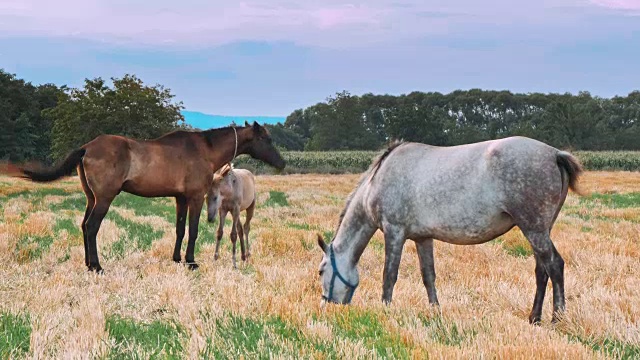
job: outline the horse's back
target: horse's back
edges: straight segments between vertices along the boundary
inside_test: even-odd
[[[253,174],[249,170],[243,169],[234,169],[233,174],[238,178],[240,187],[237,190],[237,195],[239,199],[241,210],[245,210],[254,202],[255,198],[255,178]]]
[[[406,143],[393,150],[381,165],[367,189],[367,200],[370,212],[380,225],[393,224],[404,226],[409,235],[417,237],[432,237],[451,242],[470,243],[487,241],[505,232],[515,225],[510,212],[519,207],[542,207],[544,202],[557,201],[562,189],[561,177],[555,158],[558,150],[536,140],[520,137],[502,139],[449,147],[439,147],[416,143]],[[556,198],[550,199],[556,193]]]

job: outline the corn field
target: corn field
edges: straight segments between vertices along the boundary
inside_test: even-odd
[[[373,151],[330,151],[324,152],[310,151],[306,152],[291,151],[281,153],[287,162],[285,173],[360,173],[367,169],[375,156],[381,152]],[[577,151],[571,152],[579,158],[586,170],[599,171],[636,171],[640,170],[640,152],[628,151]],[[246,155],[242,155],[235,160],[235,167],[246,168],[258,173],[271,173],[272,171],[267,165]]]

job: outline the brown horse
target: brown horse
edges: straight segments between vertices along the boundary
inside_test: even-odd
[[[10,164],[6,170],[13,176],[25,178],[37,182],[50,182],[71,174],[76,167],[87,199],[87,205],[82,225],[85,250],[85,263],[89,270],[101,272],[96,245],[96,235],[112,201],[122,191],[144,197],[176,197],[176,241],[172,260],[181,262],[181,249],[187,213],[189,217],[189,235],[185,260],[190,269],[197,269],[194,254],[200,216],[205,196],[212,183],[212,174],[239,154],[247,154],[278,169],[285,168],[285,162],[273,144],[268,130],[255,122],[241,127],[228,127],[203,131],[175,131],[153,140],[141,141],[114,135],[101,135],[70,153],[64,161],[52,168],[32,167],[20,167]]]

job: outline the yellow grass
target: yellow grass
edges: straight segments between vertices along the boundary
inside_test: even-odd
[[[377,232],[359,263],[361,281],[350,307],[334,306],[320,309],[320,288],[317,269],[322,254],[315,243],[315,234],[334,230],[345,199],[356,183],[359,175],[257,176],[259,199],[251,232],[252,258],[247,265],[238,260],[240,270],[232,270],[229,246],[221,248],[221,260],[213,262],[214,244],[209,240],[196,257],[201,267],[197,273],[171,261],[175,232],[174,222],[158,216],[137,216],[131,209],[115,208],[111,210],[129,221],[147,224],[165,233],[145,251],[129,250],[124,258],[107,257],[111,245],[126,235],[108,215],[98,235],[99,252],[105,272],[101,277],[86,271],[81,236],[52,230],[58,219],[69,215],[77,226],[82,218],[81,210],[50,212],[49,203],[60,203],[65,196],[51,195],[37,201],[21,195],[0,203],[0,313],[29,313],[32,329],[29,356],[43,358],[106,357],[114,343],[105,329],[106,318],[115,315],[144,323],[175,320],[187,332],[183,340],[183,357],[198,358],[208,345],[222,349],[230,358],[243,350],[212,334],[231,316],[254,319],[278,317],[300,331],[307,341],[330,344],[335,358],[380,357],[371,339],[341,336],[339,322],[347,330],[358,317],[369,316],[383,328],[380,336],[392,337],[408,358],[537,358],[606,358],[605,353],[594,351],[587,342],[608,339],[632,347],[640,347],[640,206],[615,209],[593,202],[583,203],[571,192],[551,236],[565,260],[566,318],[556,326],[551,326],[551,283],[547,294],[541,327],[530,326],[527,321],[535,290],[534,261],[533,256],[514,256],[505,250],[510,246],[529,246],[516,228],[498,241],[476,246],[458,246],[435,242],[435,256],[440,312],[428,306],[427,295],[421,280],[414,243],[407,242],[391,307],[381,305],[381,279],[384,257],[382,234]],[[588,172],[582,179],[581,188],[587,192],[626,194],[640,191],[640,172]],[[40,185],[0,177],[0,198],[25,190],[59,188],[75,194],[81,191],[77,179],[73,178],[49,185]],[[55,234],[52,245],[38,258],[30,260],[15,250],[21,238]],[[275,342],[281,357],[333,357],[312,346],[301,347],[281,336]],[[285,192],[290,206],[260,207],[269,196],[269,190]],[[258,341],[256,352],[267,358],[272,347]],[[442,334],[460,333],[458,341],[442,341]],[[227,225],[223,242],[229,242]],[[68,250],[68,261],[60,260]]]

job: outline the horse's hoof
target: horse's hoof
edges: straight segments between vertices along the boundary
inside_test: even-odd
[[[537,315],[531,314],[529,317],[529,323],[532,325],[541,325],[541,315]]]
[[[88,271],[93,272],[94,272],[101,275],[105,273],[104,272],[102,268],[99,264],[89,264],[88,267]]]
[[[174,262],[179,263],[181,262],[181,258],[180,256],[176,257],[174,255],[173,260]]]
[[[214,261],[217,261],[219,259],[219,255],[217,254],[215,254],[214,257]]]
[[[188,269],[194,271],[192,270],[197,270],[199,267],[200,266],[196,263],[194,262],[186,264],[188,265]]]

